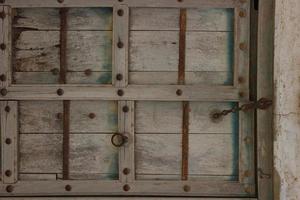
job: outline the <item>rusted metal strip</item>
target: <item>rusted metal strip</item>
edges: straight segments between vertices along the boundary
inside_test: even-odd
[[[66,84],[67,64],[66,54],[67,44],[67,18],[68,8],[61,8],[60,11],[61,26],[60,29],[60,74],[59,83],[62,84]],[[70,123],[70,101],[63,101],[63,179],[65,180],[69,179],[69,142],[70,126],[69,121]]]
[[[189,106],[189,102],[183,102],[182,105],[183,110],[182,121],[182,166],[181,179],[183,180],[187,180],[188,178],[188,165],[189,143],[189,110],[190,110]],[[180,9],[180,23],[179,54],[178,76],[178,84],[183,85],[185,84],[185,61],[186,53],[185,55],[186,47],[186,29],[187,13],[186,9]]]
[[[185,58],[186,40],[186,18],[187,16],[186,11],[187,13],[186,9],[180,9],[180,27],[179,44],[179,57],[178,74],[178,84],[184,84],[185,82]]]

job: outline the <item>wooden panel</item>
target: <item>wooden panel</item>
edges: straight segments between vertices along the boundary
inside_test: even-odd
[[[136,102],[136,129],[135,129],[137,133],[181,133],[182,119],[182,115],[181,117],[182,110],[180,102]],[[211,116],[213,112],[219,111],[219,112],[225,109],[230,109],[235,105],[231,103],[219,103],[197,102],[190,102],[190,120],[189,133],[193,134],[198,133],[224,133],[229,134],[238,132],[236,125],[238,121],[237,115],[233,114],[230,114],[218,121],[211,120]]]
[[[18,179],[17,174],[18,176],[18,131],[18,125],[17,120],[18,116],[17,107],[17,101],[10,102],[0,101],[1,127],[1,168],[2,174],[1,178],[3,183],[15,183]]]
[[[70,178],[72,179],[80,177],[83,179],[88,177],[89,174],[106,174],[106,177],[113,179],[117,178],[118,170],[118,149],[112,146],[110,140],[112,134],[71,134],[70,137]],[[20,173],[62,173],[62,134],[20,134]]]
[[[235,139],[232,135],[226,134],[212,134],[214,135],[206,134],[190,134],[189,167],[189,177],[197,176],[201,181],[201,176],[213,175],[218,176],[230,175],[237,176],[237,171],[238,161],[236,156]],[[158,176],[161,175],[177,175],[180,179],[181,165],[181,152],[180,148],[181,144],[181,134],[138,134],[136,137],[136,171],[137,175],[145,175],[143,174],[157,175],[155,179],[168,178],[168,176]]]
[[[67,16],[68,18],[68,30],[112,30],[112,8],[70,8]],[[57,8],[19,8],[14,10],[14,28],[24,28],[40,30],[59,30],[60,26],[59,9]]]
[[[68,200],[70,199],[77,200],[157,200],[157,197],[49,197],[45,200]],[[171,199],[178,200],[228,200],[228,198],[214,198],[188,197],[174,197]],[[13,198],[15,197],[10,197],[10,200],[44,200],[46,199],[43,197],[25,197],[21,198],[19,197]],[[256,198],[232,198],[229,200],[259,200]],[[170,197],[160,197],[159,200],[170,200]]]
[[[179,9],[163,8],[132,8],[131,13],[130,30],[179,30]],[[187,31],[233,31],[233,9],[187,9]]]
[[[96,101],[72,101],[71,104],[70,111],[71,115],[70,120],[70,131],[74,133],[108,133],[117,131],[117,107],[116,102]],[[62,101],[20,101],[20,133],[62,133],[62,119],[60,115],[63,111],[62,106]]]

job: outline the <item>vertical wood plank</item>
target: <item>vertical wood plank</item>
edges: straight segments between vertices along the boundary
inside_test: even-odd
[[[0,43],[1,47],[0,52],[0,89],[5,88],[9,86],[11,82],[11,8],[7,6],[0,6],[0,13],[1,11],[3,17],[0,21]]]
[[[114,7],[113,16],[113,67],[112,72],[113,70],[113,84],[118,87],[125,87],[128,83],[128,57],[129,25],[129,10],[128,6],[124,5],[117,5]]]
[[[119,101],[118,104],[118,132],[122,134],[125,133],[125,114],[123,111],[123,109],[126,105],[126,101]],[[126,158],[126,152],[124,147],[120,147],[119,150],[119,180],[122,182],[126,182],[126,177],[123,173],[123,168],[125,168]]]
[[[274,46],[274,0],[265,0],[263,1],[259,1],[258,35],[257,64],[257,99],[264,97],[268,98],[273,99],[273,64],[274,52],[273,54]],[[258,110],[257,113],[257,175],[258,185],[258,198],[262,200],[273,200],[273,189],[272,185],[273,181],[273,111],[271,107],[267,110]]]
[[[3,183],[13,183],[17,182],[18,172],[18,165],[17,158],[18,150],[17,152],[18,146],[17,148],[18,142],[18,126],[17,122],[18,114],[17,101],[0,101],[1,117],[1,144],[2,162],[1,160],[2,166],[2,179]]]

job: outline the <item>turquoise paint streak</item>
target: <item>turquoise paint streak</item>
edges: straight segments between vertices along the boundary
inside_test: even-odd
[[[227,27],[228,31],[227,40],[228,45],[227,46],[227,63],[228,67],[227,74],[227,79],[224,83],[224,85],[233,85],[233,80],[234,62],[234,9],[230,9],[232,8],[228,9],[224,9],[224,12],[226,12],[227,22]]]
[[[232,171],[232,175],[236,175],[236,177],[239,173],[239,113],[233,113],[232,116],[231,120],[232,128],[232,142],[233,156],[232,154],[233,159],[232,164],[233,168]],[[231,107],[232,108],[238,104],[236,103],[229,103]]]

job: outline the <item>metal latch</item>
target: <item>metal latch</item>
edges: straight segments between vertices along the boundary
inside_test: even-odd
[[[241,111],[247,112],[246,111],[258,109],[263,110],[267,109],[273,104],[272,100],[266,98],[262,98],[257,101],[251,102],[243,105],[239,107],[240,106],[236,106],[231,109],[227,110],[224,110],[220,112],[216,112],[212,113],[212,118],[214,119],[218,119],[222,116],[225,116],[229,114],[230,113],[235,113]]]

